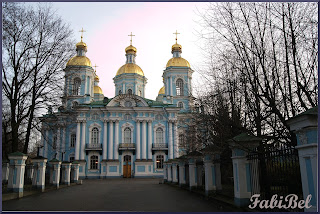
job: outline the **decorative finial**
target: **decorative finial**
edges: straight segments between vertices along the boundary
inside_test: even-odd
[[[84,30],[83,31],[83,26],[82,29],[78,32],[81,32],[81,41],[82,43],[83,36],[83,32],[87,32]]]
[[[177,43],[177,35],[181,33],[179,33],[178,34],[177,29],[175,33],[172,34],[176,34],[176,45]]]
[[[93,67],[95,68],[95,74],[96,72],[96,67],[99,67],[95,64]]]
[[[136,35],[133,35],[132,33],[132,31],[130,35],[127,35],[131,37],[130,41],[130,45],[132,45],[132,37]]]

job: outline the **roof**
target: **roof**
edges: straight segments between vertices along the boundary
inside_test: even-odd
[[[242,133],[238,135],[227,141],[229,141],[233,140],[231,141],[242,142],[247,142],[258,141],[262,141],[262,138],[254,136],[253,134],[249,133]]]
[[[318,114],[318,106],[314,106],[316,107],[313,107],[293,117],[288,120],[290,120],[294,118],[295,118],[305,115],[312,115],[310,116],[315,115],[317,116]]]

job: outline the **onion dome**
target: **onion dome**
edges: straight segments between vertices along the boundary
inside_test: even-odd
[[[100,87],[96,85],[95,87],[94,85],[94,94],[103,94],[102,89]]]
[[[134,46],[130,45],[131,46],[128,46],[125,50],[126,53],[130,53],[134,54],[138,51],[137,50]]]
[[[89,58],[85,56],[75,56],[71,58],[68,62],[66,66],[90,66],[90,67],[92,66],[91,62]]]
[[[179,51],[181,54],[182,50],[182,46],[181,45],[176,43],[176,45],[175,43],[172,47],[172,53],[176,51]]]
[[[81,41],[76,44],[76,47],[77,55],[73,57],[67,62],[66,66],[87,66],[92,67],[92,66],[91,62],[89,58],[85,56],[85,54],[87,51],[87,45],[82,40],[82,35],[81,37]]]
[[[165,86],[164,86],[159,90],[158,95],[164,95],[165,93]]]
[[[188,61],[181,57],[174,57],[172,58],[167,62],[166,67],[172,67],[170,66],[179,67],[190,67],[190,65]]]
[[[137,65],[132,63],[127,63],[129,64],[126,64],[119,68],[119,69],[116,74],[116,76],[127,73],[131,73],[134,74],[134,73],[138,74],[142,76],[144,76],[144,73],[141,68]]]

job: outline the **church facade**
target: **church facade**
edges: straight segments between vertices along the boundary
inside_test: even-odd
[[[189,62],[181,57],[182,47],[176,42],[172,47],[173,57],[166,63],[166,68],[163,72],[163,80],[164,86],[159,90],[159,94],[155,100],[145,98],[145,87],[147,83],[147,79],[143,71],[135,62],[137,49],[131,44],[125,49],[126,57],[126,63],[120,67],[113,79],[115,86],[115,97],[111,98],[105,97],[99,85],[99,78],[91,63],[90,59],[86,57],[87,45],[83,42],[81,36],[81,41],[76,44],[76,55],[69,60],[65,69],[65,85],[62,103],[57,112],[50,111],[41,118],[42,124],[42,144],[41,155],[50,160],[54,158],[59,160],[72,162],[76,161],[80,163],[79,172],[80,178],[132,177],[163,177],[163,162],[180,156],[184,152],[179,143],[184,139],[183,132],[179,125],[179,120],[192,110],[191,84],[193,71],[190,66]]]

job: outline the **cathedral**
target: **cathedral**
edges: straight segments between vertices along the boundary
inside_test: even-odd
[[[188,61],[181,57],[182,46],[176,42],[172,47],[173,58],[169,59],[163,72],[163,86],[160,90],[156,99],[149,99],[145,97],[145,90],[147,79],[143,70],[136,63],[137,48],[132,45],[132,38],[129,46],[125,48],[126,63],[119,68],[114,77],[115,97],[111,98],[105,97],[102,90],[99,86],[99,77],[86,54],[88,48],[81,35],[81,41],[76,44],[76,55],[68,61],[64,70],[65,74],[65,82],[64,93],[62,97],[62,104],[55,113],[50,108],[47,114],[41,117],[42,125],[41,155],[49,160],[56,158],[61,161],[76,162],[80,163],[79,172],[79,178],[138,177],[163,177],[163,162],[181,156],[184,152],[181,143],[184,139],[183,126],[178,122],[186,118],[193,109],[192,86],[192,70]]]

